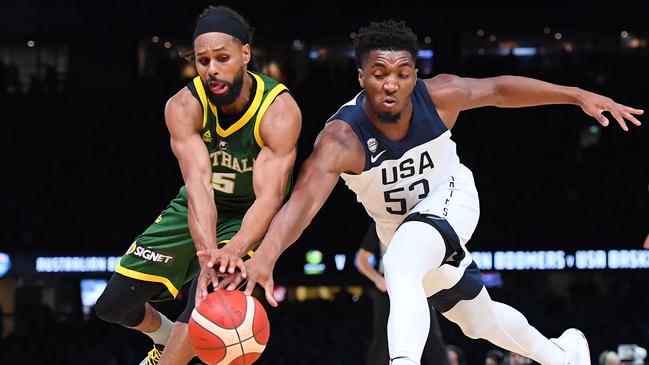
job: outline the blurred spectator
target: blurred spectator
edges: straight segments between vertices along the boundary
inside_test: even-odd
[[[485,365],[505,365],[505,356],[503,352],[499,350],[490,350],[487,354],[485,358]]]
[[[450,365],[466,365],[464,351],[458,347],[453,345],[447,345],[446,347],[449,364]]]
[[[598,359],[598,364],[601,365],[620,365],[620,361],[618,356],[616,352],[612,351],[603,351],[600,355]]]
[[[532,363],[532,360],[521,355],[513,352],[509,352],[507,359],[507,364],[510,365],[528,365]]]

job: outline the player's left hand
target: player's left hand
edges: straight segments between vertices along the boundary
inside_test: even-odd
[[[609,120],[601,113],[605,112],[609,112],[625,132],[629,130],[625,119],[637,126],[641,126],[641,122],[633,115],[642,115],[645,111],[638,109],[632,108],[616,102],[610,98],[587,91],[583,90],[579,97],[580,101],[579,104],[585,113],[595,118],[601,125],[605,127],[609,125]]]
[[[197,287],[195,295],[195,305],[197,306],[207,297],[208,293],[208,287],[211,282],[214,287],[218,283],[218,279],[216,273],[212,267],[208,267],[206,263],[201,262],[200,267],[200,271],[197,280]]]

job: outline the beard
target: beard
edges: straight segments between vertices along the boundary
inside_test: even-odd
[[[238,97],[240,96],[243,84],[244,70],[242,67],[239,72],[235,76],[233,82],[228,82],[224,80],[213,77],[208,78],[208,82],[219,82],[224,84],[228,86],[228,93],[221,95],[219,95],[212,93],[207,83],[203,80],[204,88],[207,92],[206,94],[211,103],[218,107],[230,105],[235,102]]]
[[[388,124],[396,124],[399,120],[401,116],[401,112],[395,113],[379,112],[378,111],[377,116],[380,122]]]

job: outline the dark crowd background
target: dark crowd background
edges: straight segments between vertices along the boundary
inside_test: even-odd
[[[87,1],[0,0],[0,204],[0,251],[12,254],[120,254],[156,217],[183,184],[176,161],[171,152],[163,112],[166,100],[191,80],[191,66],[178,54],[188,49],[195,18],[209,2],[140,1]],[[418,35],[422,49],[433,52],[421,55],[419,76],[428,77],[442,72],[480,78],[504,74],[529,76],[601,93],[629,106],[649,109],[649,4],[645,1],[549,1],[538,3],[482,3],[470,8],[464,3],[335,1],[311,3],[224,3],[241,12],[257,30],[253,44],[257,68],[280,77],[302,108],[303,120],[296,171],[307,156],[325,120],[359,91],[353,59],[349,57],[353,33],[371,20],[405,19]],[[469,248],[475,250],[589,249],[640,248],[649,231],[649,170],[646,125],[624,133],[611,118],[611,127],[602,129],[576,106],[549,106],[523,109],[485,108],[462,113],[453,132],[461,160],[474,172],[481,199],[482,217]],[[492,291],[492,296],[518,308],[544,333],[557,337],[566,326],[576,326],[588,333],[593,353],[625,343],[649,344],[645,271],[597,272],[520,272],[503,274],[505,285]],[[5,317],[16,318],[16,327],[0,341],[0,364],[136,364],[149,346],[145,337],[101,322],[92,315],[84,321],[78,308],[68,308],[64,316],[34,300],[25,300]],[[272,340],[260,364],[362,364],[371,336],[371,301],[342,293],[331,300],[288,301],[270,312]],[[314,247],[353,255],[370,220],[343,183],[339,185],[313,223],[277,265],[277,282],[297,285],[306,250]],[[466,339],[455,325],[442,321],[445,339],[467,351],[467,364],[481,364],[490,344]],[[75,278],[11,278],[17,288],[28,287],[30,299],[42,296],[42,288]],[[176,301],[161,305],[173,313],[182,304]],[[360,277],[339,282],[362,283]]]

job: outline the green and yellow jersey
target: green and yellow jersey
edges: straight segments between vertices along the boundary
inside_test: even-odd
[[[240,229],[243,217],[255,199],[252,176],[254,163],[264,144],[259,131],[261,121],[269,106],[280,93],[288,89],[285,86],[266,76],[248,71],[254,79],[250,102],[239,118],[233,121],[224,130],[224,123],[219,124],[219,114],[217,109],[208,99],[201,79],[197,77],[187,86],[202,105],[203,113],[201,136],[209,152],[212,163],[212,183],[215,194],[215,202],[218,210],[216,232],[219,247],[227,243]],[[152,300],[163,300],[176,297],[181,287],[195,277],[200,269],[188,222],[188,201],[186,189],[183,185],[178,195],[146,230],[136,238],[120,261],[116,268],[116,272],[125,276],[145,281],[162,283],[165,287]]]
[[[247,71],[253,77],[253,86],[252,99],[247,108],[242,114],[240,118],[224,129],[219,123],[219,114],[215,105],[211,103],[207,97],[203,82],[198,75],[188,87],[193,95],[198,99],[202,106],[203,112],[203,120],[201,136],[209,152],[212,165],[212,178],[211,182],[214,189],[216,206],[219,212],[223,211],[244,212],[251,206],[255,199],[252,176],[254,162],[264,144],[260,134],[260,123],[267,109],[278,95],[287,89],[284,85],[269,77],[252,71]]]

